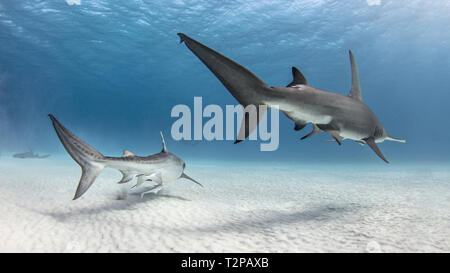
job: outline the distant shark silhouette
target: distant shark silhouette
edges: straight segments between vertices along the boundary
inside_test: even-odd
[[[188,48],[201,60],[229,91],[244,107],[253,104],[259,109],[262,104],[271,107],[278,106],[280,110],[284,112],[286,116],[295,122],[295,130],[301,130],[309,123],[313,123],[313,130],[300,139],[305,139],[323,131],[329,134],[340,146],[343,139],[350,139],[362,144],[367,144],[384,162],[389,163],[379,149],[376,143],[386,140],[401,142],[406,142],[405,140],[392,137],[388,134],[376,116],[363,102],[357,66],[353,54],[349,50],[352,76],[352,83],[350,93],[346,96],[318,89],[309,85],[305,77],[296,67],[292,67],[293,81],[286,87],[270,87],[247,69],[228,58],[189,37],[182,33],[178,33],[181,43],[185,43]],[[263,106],[258,112],[258,120],[257,124],[249,122],[248,115],[245,115],[236,143],[240,142],[248,137],[265,114]]]
[[[46,158],[50,156],[50,154],[44,155],[35,154],[31,151],[28,152],[20,153],[18,153],[13,155],[14,158],[22,158],[20,159],[29,158],[36,158],[41,159]]]
[[[147,181],[152,181],[158,184],[150,190],[142,193],[141,197],[168,182],[183,178],[190,180],[201,186],[201,184],[188,176],[184,173],[185,165],[184,161],[168,151],[162,134],[161,132],[162,146],[162,151],[156,154],[144,157],[137,156],[130,151],[124,149],[122,157],[110,157],[104,156],[95,149],[74,135],[59,122],[53,115],[49,114],[55,130],[61,142],[68,153],[82,168],[82,174],[74,198],[74,200],[80,197],[85,193],[95,180],[102,170],[106,167],[117,169],[122,173],[123,177],[118,183],[126,183],[131,181],[137,176],[137,183],[134,187],[138,186]]]

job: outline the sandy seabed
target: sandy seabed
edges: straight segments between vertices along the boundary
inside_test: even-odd
[[[170,183],[156,194],[150,194],[141,199],[139,194],[145,187],[126,193],[134,182],[122,185],[115,184],[121,177],[120,173],[110,169],[103,172],[86,194],[76,201],[71,200],[81,173],[79,166],[67,158],[29,159],[0,158],[0,252],[7,252],[450,252],[450,167],[428,165],[376,166],[333,165],[271,164],[264,163],[251,165],[219,162],[189,163],[186,172],[204,185],[203,189],[187,180],[180,180]]]

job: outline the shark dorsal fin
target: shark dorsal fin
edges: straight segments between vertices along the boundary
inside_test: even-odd
[[[167,152],[167,150],[163,134],[160,130],[161,139],[162,143],[162,151],[160,152]]]
[[[293,81],[286,87],[291,87],[293,86],[302,84],[303,85],[308,85],[308,83],[306,79],[302,73],[301,74],[300,70],[295,67],[292,67]]]
[[[132,152],[128,150],[124,150],[123,153],[122,157],[127,157],[134,156],[136,155]]]
[[[349,97],[362,101],[362,96],[360,82],[358,70],[354,56],[351,50],[349,50],[350,61],[351,67],[352,79],[352,83],[350,92],[348,95]]]

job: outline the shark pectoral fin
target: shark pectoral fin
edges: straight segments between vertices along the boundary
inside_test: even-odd
[[[246,139],[257,127],[259,123],[265,115],[268,107],[265,105],[258,105],[260,106],[255,107],[256,111],[252,113],[251,109],[250,111],[244,111],[241,125],[240,130],[238,134],[237,139],[234,143],[235,144],[240,142]],[[252,108],[247,108],[250,109]],[[255,116],[256,113],[256,118]]]
[[[123,176],[122,179],[118,182],[116,183],[121,184],[126,183],[130,181],[134,178],[134,174],[129,173],[122,171],[121,172]]]
[[[182,173],[180,177],[180,178],[184,178],[189,180],[201,186],[202,188],[203,186],[203,185],[195,180],[184,173]]]
[[[368,144],[373,151],[384,161],[387,163],[389,163],[389,162],[384,156],[379,149],[376,143],[375,144],[375,139],[373,137],[369,137],[364,139],[365,143]]]
[[[308,134],[302,137],[301,140],[303,140],[307,138],[311,137],[321,132],[322,130],[315,124],[313,124],[313,128],[311,132]]]
[[[334,139],[340,146],[342,143],[341,138],[339,134],[339,131],[337,130],[325,130],[326,134],[327,133],[334,138]]]
[[[301,74],[300,70],[295,67],[292,67],[293,81],[286,87],[291,87],[297,85],[308,85],[308,83],[306,79],[302,73]]]

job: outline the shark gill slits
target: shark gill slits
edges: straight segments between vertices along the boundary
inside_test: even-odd
[[[374,137],[377,138],[381,137],[383,134],[383,129],[382,129],[377,126],[376,125],[374,133]]]

